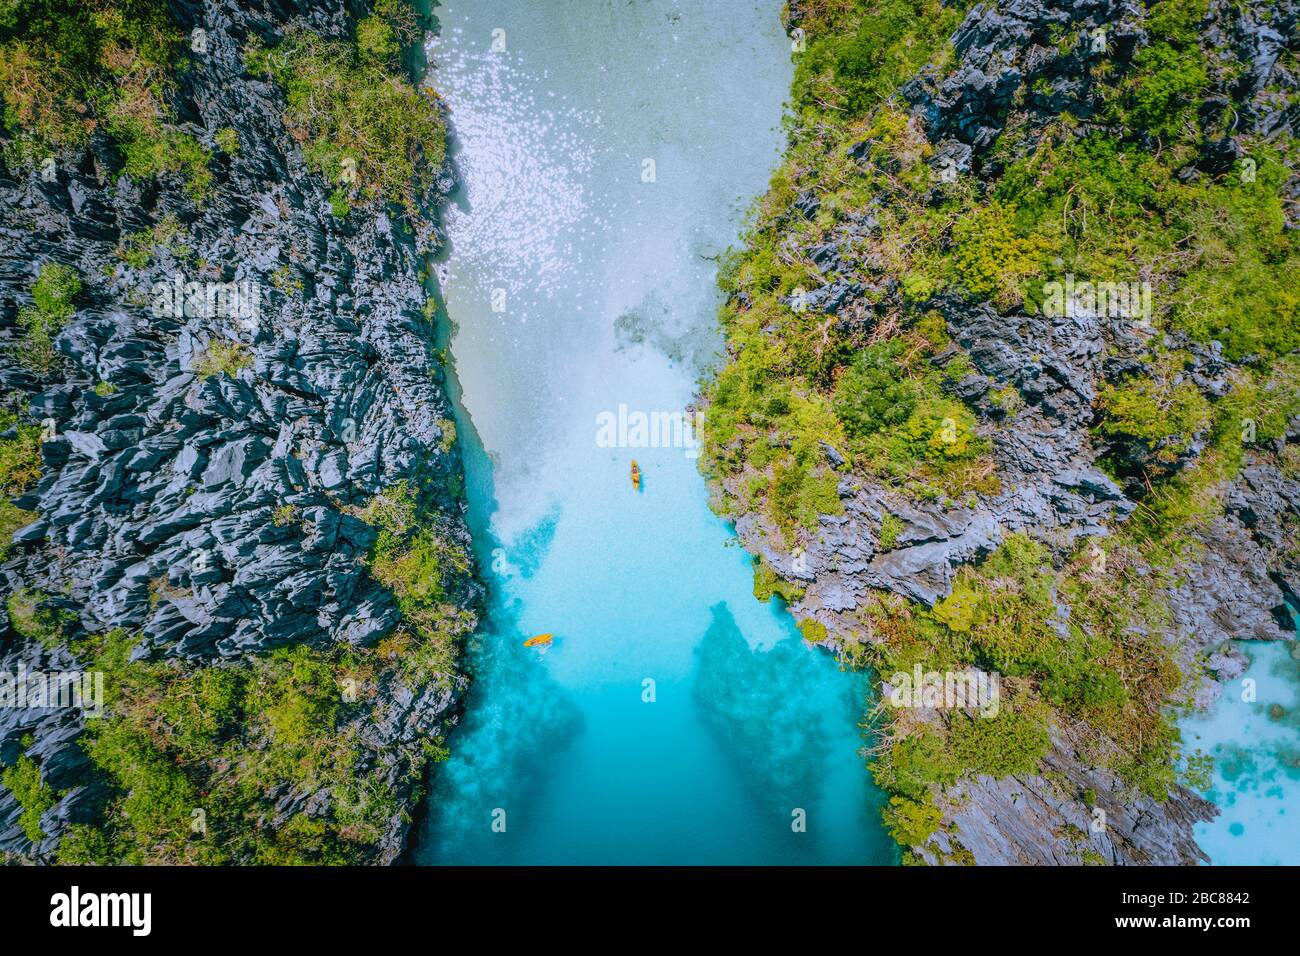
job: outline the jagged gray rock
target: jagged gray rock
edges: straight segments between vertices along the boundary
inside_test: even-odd
[[[941,296],[932,301],[976,369],[952,387],[976,412],[992,445],[1001,488],[966,500],[917,503],[858,479],[844,478],[838,487],[843,514],[821,517],[815,530],[789,542],[759,511],[738,513],[735,526],[745,546],[783,577],[805,588],[790,611],[825,625],[831,648],[864,638],[857,610],[879,589],[932,605],[950,592],[956,568],[994,550],[1007,533],[1022,531],[1063,555],[1085,537],[1105,538],[1111,526],[1134,513],[1136,487],[1124,488],[1097,466],[1103,452],[1090,434],[1100,384],[1144,368],[1144,347],[1154,331],[1143,323],[1080,311],[1061,317],[1014,313]],[[1065,28],[1090,36],[1103,29],[1106,55],[1122,66],[1147,42],[1141,5],[1129,0],[1088,0],[1052,5],[1033,0],[973,5],[952,38],[954,59],[941,77],[929,67],[902,87],[899,102],[936,151],[928,161],[937,169],[978,176],[992,158],[987,149],[1005,126],[1014,94],[1019,133],[1038,131],[1065,110],[1085,128],[1097,112],[1087,66],[1098,53],[1087,43],[1060,48],[1050,40]],[[1056,727],[1041,776],[965,779],[939,800],[953,831],[938,833],[915,852],[930,863],[1194,863],[1204,859],[1192,836],[1192,826],[1216,813],[1214,806],[1181,787],[1162,803],[1128,789],[1086,749],[1076,726]],[[1273,640],[1291,636],[1294,626],[1286,602],[1297,602],[1296,520],[1300,515],[1300,485],[1264,454],[1249,451],[1247,466],[1226,491],[1226,513],[1199,529],[1200,552],[1187,558],[1169,592],[1177,657],[1189,674],[1204,676],[1193,696],[1198,707],[1211,705],[1222,681],[1240,676],[1244,660],[1225,645],[1231,639]],[[1250,68],[1235,100],[1209,104],[1213,109],[1240,109],[1242,128],[1265,134],[1294,129],[1297,111],[1265,88],[1279,80],[1279,50],[1295,41],[1300,4],[1287,0],[1265,17],[1258,11],[1205,21],[1219,47],[1230,47]],[[842,320],[869,329],[893,292],[883,263],[847,255],[851,234],[875,222],[870,207],[835,227],[836,240],[785,252],[814,264],[823,277],[818,302],[831,301]],[[1221,398],[1231,386],[1220,344],[1170,343],[1193,356],[1186,373],[1205,394]],[[1207,144],[1192,175],[1222,170],[1240,155],[1233,140]],[[874,304],[837,294],[853,287],[881,291]],[[991,400],[1009,388],[1020,398],[1012,412]],[[885,514],[895,520],[887,551],[880,544]],[[744,500],[739,480],[729,479],[725,490],[733,500]],[[868,141],[848,150],[854,159],[868,161]],[[1296,424],[1274,451],[1300,440]],[[1202,449],[1199,435],[1174,468]],[[800,4],[792,3],[789,22],[801,22]],[[1091,827],[1098,809],[1104,813],[1104,828]],[[1283,85],[1293,90],[1296,78],[1285,74]]]
[[[422,283],[423,254],[437,235],[427,224],[414,233],[382,212],[355,208],[345,220],[332,216],[324,180],[309,170],[283,124],[283,93],[244,72],[241,42],[251,35],[272,41],[287,17],[326,35],[339,36],[348,25],[343,6],[290,0],[273,5],[172,3],[181,22],[207,30],[207,50],[179,75],[179,109],[190,131],[211,148],[216,130],[233,126],[241,143],[235,156],[213,149],[213,189],[199,209],[185,199],[174,176],[160,184],[104,175],[120,165],[97,137],[90,156],[60,167],[53,183],[28,170],[0,168],[0,294],[8,339],[0,373],[7,386],[29,393],[31,413],[56,431],[44,445],[42,480],[21,504],[41,516],[16,536],[17,554],[2,568],[6,593],[22,586],[65,595],[88,631],[123,628],[144,637],[135,654],[201,660],[244,657],[296,642],[372,644],[393,630],[401,617],[393,598],[364,568],[376,532],[348,511],[399,480],[419,478],[433,492],[438,534],[467,546],[462,503],[452,489],[460,474],[459,454],[447,446],[452,411],[442,389]],[[37,381],[13,361],[14,317],[42,263],[73,265],[86,280],[78,311],[55,342],[65,365],[51,380]],[[459,675],[450,675],[449,691],[416,697],[394,682],[386,720],[365,730],[392,766],[369,768],[410,798],[411,783],[396,779],[397,752],[455,719]],[[259,315],[167,314],[156,309],[158,291],[180,281],[248,283],[261,294]],[[0,724],[0,746],[7,762],[19,736],[34,731],[44,775],[62,790],[80,716],[57,722]],[[115,253],[127,236],[174,220],[185,242],[160,242],[143,268]],[[73,790],[49,814],[45,854],[88,795]],[[0,798],[0,850],[23,851],[26,840],[13,827],[6,792]],[[248,364],[204,377],[199,369],[223,347],[238,349]],[[401,851],[407,824],[396,819],[379,855],[390,860]],[[468,607],[478,600],[473,588],[453,598]],[[11,658],[17,645],[12,631],[5,639]]]

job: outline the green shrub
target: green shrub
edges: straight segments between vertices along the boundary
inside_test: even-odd
[[[1135,59],[1140,73],[1133,77],[1130,98],[1134,128],[1147,130],[1156,135],[1176,135],[1182,126],[1191,120],[1191,111],[1206,85],[1207,77],[1200,51],[1196,49],[1179,50],[1166,43],[1159,43],[1140,50]]]
[[[337,218],[345,218],[349,215],[351,208],[346,190],[337,188],[330,193],[329,200],[331,214]]]
[[[332,663],[307,647],[299,645],[290,649],[281,649],[272,654],[269,666],[260,667],[259,679],[253,681],[249,707],[265,721],[275,744],[285,748],[301,747],[322,729],[334,730],[338,718],[340,693]]]
[[[852,364],[837,381],[834,394],[835,412],[851,439],[864,439],[886,428],[899,426],[908,420],[917,404],[919,389],[915,383],[902,377],[899,358],[906,346],[902,339],[893,339],[864,348],[855,356]]]
[[[1012,209],[995,201],[964,215],[953,227],[953,257],[958,275],[967,293],[975,300],[990,300],[1002,307],[1014,306],[1023,299],[1021,283],[1042,271],[1043,259],[1049,245],[1041,236],[1017,236]]]
[[[254,358],[247,346],[240,342],[215,339],[208,343],[205,351],[194,360],[192,369],[197,379],[201,381],[216,375],[224,374],[234,378],[241,369],[252,366]]]
[[[1104,383],[1100,391],[1099,402],[1104,414],[1099,426],[1100,431],[1107,435],[1132,437],[1141,440],[1150,448],[1157,451],[1157,460],[1172,461],[1191,447],[1194,437],[1210,426],[1211,410],[1209,402],[1190,380],[1178,381],[1176,376],[1160,375],[1156,377],[1143,377],[1121,384]]]
[[[1195,108],[1208,83],[1205,57],[1197,44],[1200,32],[1200,22],[1208,8],[1207,0],[1165,0],[1151,4],[1147,24],[1152,42],[1140,49],[1134,59],[1134,70],[1123,85],[1127,95],[1124,103],[1126,124],[1132,129],[1164,137],[1178,136],[1186,127],[1195,123]]]
[[[985,774],[997,778],[1018,774],[1031,774],[1037,772],[1039,763],[1050,747],[1050,739],[1043,715],[1019,713],[1004,707],[996,717],[970,716],[960,712],[954,713],[950,722],[949,731],[953,752],[962,767],[974,774]]]
[[[894,548],[905,527],[901,519],[889,512],[885,512],[882,516],[877,548],[881,551],[888,551]]]
[[[183,243],[184,229],[174,214],[169,213],[152,226],[123,236],[115,250],[115,255],[134,269],[143,270],[149,265],[158,249],[164,249],[176,258],[189,256],[190,248]]]
[[[148,861],[147,850],[184,840],[190,831],[193,810],[199,807],[199,796],[192,781],[145,730],[124,719],[101,718],[93,724],[87,742],[87,750],[94,764],[105,772],[123,794],[115,808],[121,829],[130,833],[132,846],[125,856],[125,862],[140,863]]]
[[[933,57],[960,20],[965,4],[944,5],[934,0],[886,0],[871,4],[843,4],[834,12],[809,11],[804,24],[811,38],[807,50],[797,58],[793,97],[799,108],[814,112],[820,103],[832,102],[852,115],[862,115],[885,98]]]
[[[78,647],[105,676],[107,716],[89,724],[83,744],[108,787],[109,798],[99,822],[74,827],[60,844],[59,860],[66,863],[354,863],[363,860],[398,807],[392,789],[365,770],[373,755],[347,721],[367,707],[361,693],[345,695],[346,680],[362,689],[385,664],[375,652],[312,648],[302,644],[247,662],[186,667],[176,662],[130,661],[135,639],[120,631],[91,638]],[[288,792],[327,794],[328,807],[320,817],[293,816],[282,826],[271,826],[275,803]]]
[[[209,168],[210,154],[194,137],[171,127],[158,118],[164,114],[161,89],[154,87],[128,87],[119,91],[113,104],[106,109],[105,128],[124,154],[126,172],[134,178],[148,179],[174,172],[184,176],[187,192],[197,203],[207,196],[213,178]]]
[[[918,802],[893,795],[882,813],[886,827],[892,837],[900,844],[906,846],[915,846],[925,843],[933,833],[937,831],[943,819],[943,813],[929,800]]]
[[[304,142],[303,157],[331,183],[346,189],[356,203],[393,202],[413,213],[426,201],[445,156],[445,127],[436,102],[416,89],[403,75],[396,61],[399,34],[393,19],[401,9],[397,3],[381,5],[386,16],[370,16],[359,24],[356,42],[330,41],[303,30],[291,31],[275,49],[250,48],[245,60],[249,71],[270,76],[285,87],[288,107],[286,118],[293,132]],[[331,202],[336,215],[344,208],[343,202]]]
[[[165,695],[158,705],[157,712],[167,724],[175,729],[171,743],[182,762],[189,764],[218,757],[221,751],[220,741],[240,731],[240,721],[244,715],[245,698],[248,694],[248,674],[241,668],[213,665],[199,668],[184,682],[185,692]]]
[[[952,630],[961,633],[969,632],[975,623],[980,604],[980,594],[972,588],[963,584],[957,584],[947,597],[935,604],[932,610],[933,616]]]
[[[9,135],[5,151],[18,162],[33,163],[67,148],[83,147],[92,131],[102,127],[121,151],[132,176],[151,176],[173,171],[183,173],[191,195],[200,200],[210,184],[207,153],[194,138],[178,129],[166,104],[172,58],[180,48],[180,32],[162,0],[85,0],[7,0],[0,26],[0,97],[4,105],[4,124]]]
[[[73,314],[72,301],[81,289],[81,281],[75,269],[71,267],[55,263],[48,263],[41,267],[37,280],[31,289],[35,307],[44,313],[66,320]]]
[[[272,525],[276,527],[285,527],[291,525],[299,519],[299,512],[297,507],[289,502],[274,509],[271,517]]]
[[[878,756],[871,766],[871,772],[877,783],[885,790],[916,801],[927,799],[932,784],[947,785],[955,782],[964,769],[957,761],[947,746],[944,738],[933,730],[922,730],[895,740],[891,748]]]
[[[453,672],[460,637],[473,627],[473,615],[457,607],[449,597],[451,583],[469,573],[472,561],[462,547],[438,533],[409,482],[402,480],[371,500],[359,515],[379,531],[368,562],[372,576],[394,594],[405,625],[379,646],[381,656],[402,660],[403,667],[420,679],[444,680]]]
[[[356,34],[356,44],[362,59],[389,64],[400,54],[400,44],[393,26],[381,17],[371,15],[358,23]]]
[[[50,605],[48,595],[40,591],[24,588],[11,592],[5,602],[11,626],[20,636],[36,642],[49,649],[57,648],[64,643],[65,631],[69,624],[76,620],[76,615],[70,611]]]
[[[1195,184],[1181,188],[1174,233],[1191,253],[1190,267],[1171,296],[1171,322],[1203,342],[1220,340],[1226,356],[1234,360],[1253,359],[1260,364],[1300,348],[1300,289],[1290,280],[1300,259],[1300,237],[1285,225],[1285,187],[1295,160],[1272,145],[1261,144],[1250,149],[1256,168],[1254,182],[1243,182],[1240,168],[1223,182]]]
[[[1022,535],[1010,535],[991,556],[958,572],[951,594],[930,609],[880,596],[857,610],[866,633],[856,660],[883,675],[918,665],[938,671],[976,667],[999,674],[1004,692],[998,717],[917,721],[895,714],[882,729],[871,773],[914,816],[934,792],[969,774],[1032,774],[1050,743],[1051,727],[1084,724],[1096,744],[1090,758],[1145,794],[1163,800],[1177,781],[1181,742],[1167,706],[1182,693],[1183,678],[1167,640],[1170,612],[1162,591],[1199,525],[1222,512],[1222,487],[1242,468],[1245,446],[1264,456],[1300,408],[1300,378],[1290,366],[1300,343],[1300,290],[1294,286],[1300,231],[1286,229],[1288,190],[1299,148],[1292,137],[1252,138],[1217,99],[1244,71],[1206,38],[1206,0],[1153,0],[1141,25],[1148,35],[1129,65],[1108,57],[1088,69],[1098,111],[1084,123],[1065,113],[1041,127],[1023,122],[1023,97],[1050,95],[1050,82],[1016,92],[1002,133],[974,163],[979,175],[936,183],[926,162],[933,147],[890,97],[921,70],[942,84],[950,55],[945,42],[968,6],[888,0],[815,0],[799,7],[809,47],[797,56],[789,148],[744,240],[719,268],[729,362],[708,386],[703,467],[722,487],[721,511],[751,513],[764,508],[783,533],[814,522],[825,496],[809,492],[814,480],[867,481],[917,498],[966,500],[999,487],[988,437],[1010,428],[1024,400],[1012,383],[997,383],[987,423],[955,397],[954,385],[975,370],[969,357],[950,344],[943,319],[926,308],[954,309],[960,296],[1002,310],[1042,311],[1047,282],[1068,277],[1094,283],[1150,281],[1152,311],[1131,318],[1151,349],[1138,373],[1099,384],[1094,428],[1108,468],[1146,488],[1134,517],[1110,527],[1109,563],[1093,564],[1086,551],[1065,557]],[[829,279],[797,253],[832,240],[868,291],[837,318],[789,308],[789,296]],[[1203,394],[1165,331],[1220,343],[1233,368],[1228,395]],[[1205,145],[1231,134],[1249,157],[1230,172],[1187,174]],[[1077,30],[1053,29],[1044,41],[1064,53],[1084,39]],[[777,576],[760,565],[755,574],[755,595],[770,598]],[[846,241],[845,220],[861,221],[869,211],[876,228]],[[816,194],[821,208],[811,218],[792,207],[805,190]],[[847,464],[828,469],[820,441],[846,453]],[[898,531],[885,515],[880,549],[895,545]],[[1283,466],[1300,472],[1300,452],[1283,452]],[[1216,9],[1220,27],[1236,13]]]
[[[289,265],[280,265],[272,272],[271,283],[274,288],[287,297],[299,295],[304,291],[304,284]]]
[[[105,866],[117,862],[112,841],[105,831],[92,825],[82,824],[73,824],[64,832],[57,850],[57,861],[60,865],[77,866],[96,865]]]
[[[1051,662],[1041,685],[1044,698],[1053,704],[1075,714],[1104,711],[1114,714],[1120,713],[1129,701],[1128,692],[1120,676],[1108,670],[1101,662],[1110,657],[1113,649],[1107,642],[1084,639],[1072,644]]]
[[[9,149],[26,161],[45,156],[59,149],[84,143],[96,123],[95,114],[86,110],[112,96],[112,83],[133,75],[156,73],[165,67],[180,38],[162,0],[134,0],[124,3],[110,3],[105,0],[7,0],[0,15],[0,95],[4,102],[4,121],[11,138]]]
[[[800,620],[798,625],[803,639],[811,643],[818,643],[826,640],[828,636],[828,632],[826,626],[822,623],[812,618],[804,618]]]
[[[814,466],[796,458],[790,458],[777,463],[774,467],[769,501],[771,515],[779,527],[788,532],[798,525],[810,529],[814,528],[820,515],[841,513],[842,507],[838,493],[839,480],[835,472],[823,465]]]
[[[235,128],[227,126],[222,128],[215,134],[214,139],[219,149],[231,156],[237,155],[240,150],[240,143],[238,133]]]
[[[789,604],[794,603],[803,596],[804,588],[797,583],[788,581],[781,577],[761,558],[754,561],[753,595],[761,602],[769,602],[773,596],[779,596],[784,603]]]
[[[11,551],[13,534],[36,519],[37,514],[18,508],[11,500],[24,493],[36,483],[41,474],[41,428],[34,424],[22,423],[13,415],[0,411],[0,432],[14,430],[14,437],[0,439],[0,561]]]
[[[25,333],[19,348],[19,356],[29,368],[38,373],[46,373],[58,366],[59,358],[53,344],[55,338],[75,312],[74,300],[81,290],[81,280],[75,269],[58,263],[46,263],[40,268],[37,279],[32,287],[33,304],[20,310],[18,320]]]
[[[0,780],[13,794],[22,809],[19,819],[19,825],[28,839],[34,843],[38,843],[46,837],[39,824],[43,814],[57,803],[58,795],[52,788],[42,782],[40,767],[34,760],[22,754],[14,765],[0,773]]]

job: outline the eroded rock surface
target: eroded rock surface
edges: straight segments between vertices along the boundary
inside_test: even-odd
[[[1140,487],[1123,487],[1100,468],[1102,453],[1091,433],[1100,385],[1143,366],[1144,345],[1155,332],[1148,324],[1086,312],[1060,317],[1011,312],[942,297],[936,303],[955,342],[968,354],[976,370],[952,390],[978,413],[993,447],[1000,490],[963,500],[919,503],[858,477],[845,476],[838,485],[843,514],[821,517],[816,530],[788,544],[766,514],[752,509],[736,516],[744,545],[780,575],[805,589],[790,611],[824,625],[832,648],[865,639],[858,611],[874,591],[884,590],[931,606],[950,593],[957,568],[991,553],[1009,533],[1025,533],[1064,555],[1088,538],[1103,546],[1110,528],[1134,514]],[[1062,48],[1048,39],[1065,28],[1106,31],[1106,55],[1122,66],[1147,42],[1141,4],[1109,0],[1051,4],[1019,0],[1003,4],[976,4],[952,38],[954,60],[939,74],[928,68],[902,88],[903,104],[935,150],[930,163],[978,177],[994,159],[988,148],[1005,128],[1018,89],[1017,120],[1038,131],[1064,110],[1080,119],[1080,136],[1098,110],[1086,68],[1093,55],[1086,44]],[[1180,787],[1163,803],[1134,793],[1085,751],[1083,727],[1056,726],[1042,776],[968,779],[944,792],[939,805],[954,829],[913,850],[928,862],[1190,864],[1205,859],[1192,837],[1192,826],[1218,812],[1198,796]],[[1246,467],[1222,492],[1226,511],[1199,533],[1200,547],[1167,588],[1177,659],[1202,680],[1193,702],[1210,707],[1222,681],[1240,676],[1245,661],[1224,644],[1231,639],[1270,640],[1291,638],[1300,484],[1280,471],[1274,457],[1299,437],[1294,426],[1273,448],[1248,451]],[[1266,88],[1296,84],[1278,65],[1279,50],[1297,44],[1297,3],[1283,2],[1267,18],[1257,12],[1206,21],[1218,40],[1249,66],[1231,107],[1239,110],[1241,129],[1265,135],[1294,130],[1298,113]],[[803,305],[835,316],[844,327],[871,327],[897,283],[878,262],[846,254],[855,239],[876,229],[872,209],[852,211],[835,227],[839,239],[792,252],[817,264],[826,285],[804,296]],[[1218,345],[1170,342],[1193,356],[1187,373],[1205,395],[1224,396],[1229,368]],[[1231,140],[1208,146],[1187,176],[1231,168],[1241,151]],[[989,397],[1009,387],[1024,400],[1011,423]],[[902,523],[886,551],[878,546],[886,512]],[[794,203],[807,217],[815,213],[818,198],[810,192]],[[746,500],[740,477],[726,487],[731,499]],[[1089,827],[1099,808],[1108,822],[1102,831]],[[791,23],[800,22],[800,5],[792,3]],[[1199,437],[1185,455],[1195,456],[1203,447]],[[871,299],[844,290],[879,292]]]
[[[283,91],[243,70],[243,45],[256,36],[270,43],[291,22],[334,37],[349,29],[342,5],[294,0],[273,5],[172,3],[183,26],[205,28],[207,46],[178,77],[176,107],[185,129],[213,151],[214,187],[196,210],[173,175],[158,182],[132,180],[99,136],[85,154],[64,159],[51,183],[32,170],[0,167],[0,302],[8,337],[0,378],[47,427],[41,480],[18,504],[38,514],[1,570],[6,595],[22,588],[48,593],[89,632],[120,628],[143,636],[136,655],[202,661],[238,659],[299,642],[372,646],[396,627],[401,616],[393,597],[364,566],[377,533],[354,513],[372,496],[406,479],[432,491],[436,533],[463,546],[468,542],[458,490],[460,466],[422,285],[423,253],[437,237],[426,222],[417,231],[382,210],[354,208],[344,220],[331,215],[327,183],[307,166],[285,127]],[[410,803],[414,786],[400,770],[424,737],[440,735],[454,718],[461,677],[438,689],[420,689],[389,678],[380,689],[382,719],[361,727],[378,765],[358,770],[386,778]],[[0,711],[0,762],[11,763],[19,749],[38,759],[50,786],[72,789],[47,816],[42,854],[56,845],[64,823],[77,818],[78,718],[65,711]],[[56,342],[63,366],[50,376],[35,377],[14,360],[15,316],[43,263],[71,265],[85,280],[76,313]],[[177,282],[249,283],[255,289],[256,315],[165,314],[157,292]],[[24,642],[10,629],[0,644],[0,668],[75,668],[75,661]],[[0,787],[0,850],[27,852],[14,799]],[[147,266],[131,265],[120,252],[134,235],[160,226],[176,236],[154,244]],[[395,817],[378,853],[386,861],[401,852],[408,822]],[[235,130],[240,146],[233,156],[215,147],[214,135],[224,127]],[[236,368],[201,374],[222,349],[241,357]],[[286,795],[279,809],[286,815],[321,795]],[[468,608],[478,600],[472,583],[453,599]]]

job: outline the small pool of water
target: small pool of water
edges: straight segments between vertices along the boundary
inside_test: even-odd
[[[1182,723],[1184,743],[1189,750],[1199,749],[1214,758],[1213,782],[1204,795],[1220,808],[1220,815],[1210,823],[1198,824],[1194,835],[1215,865],[1300,865],[1300,665],[1295,642],[1244,642],[1236,644],[1252,661],[1243,677],[1225,684],[1223,695],[1210,714],[1190,717]]]

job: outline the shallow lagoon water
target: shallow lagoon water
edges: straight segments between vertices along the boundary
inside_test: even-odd
[[[453,0],[435,7],[441,35],[428,44],[433,80],[450,105],[461,187],[445,219],[450,245],[438,272],[449,325],[473,530],[493,589],[490,611],[468,654],[475,681],[464,719],[449,741],[453,757],[437,769],[415,859],[424,863],[876,863],[896,859],[879,821],[879,797],[859,756],[867,683],[802,641],[785,611],[753,600],[751,563],[724,522],[711,513],[691,447],[610,448],[596,441],[601,413],[684,411],[717,350],[716,257],[737,240],[749,203],[763,192],[784,144],[780,121],[792,67],[776,1],[740,0],[702,4],[585,0],[560,5],[501,0]],[[550,649],[524,649],[522,640],[543,631],[557,635]],[[641,492],[631,489],[628,467],[635,456],[645,475]]]
[[[1222,811],[1214,821],[1198,824],[1194,832],[1198,843],[1216,865],[1300,865],[1300,662],[1293,654],[1294,642],[1239,642],[1238,646],[1252,661],[1242,678],[1225,684],[1223,695],[1210,714],[1188,718],[1182,722],[1183,741],[1189,750],[1199,750],[1215,758],[1211,787],[1203,794]],[[1254,682],[1252,697],[1247,680]]]

